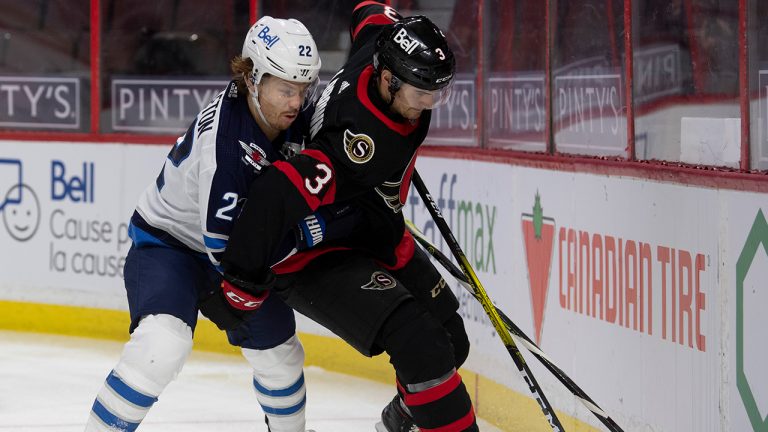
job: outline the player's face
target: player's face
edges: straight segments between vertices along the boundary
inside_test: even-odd
[[[395,94],[395,100],[393,103],[393,109],[405,118],[411,120],[418,119],[423,111],[433,109],[440,105],[444,104],[449,98],[451,85],[439,90],[427,90],[421,89],[407,83],[403,83],[400,88]]]
[[[264,76],[259,84],[259,101],[263,114],[271,126],[279,130],[286,130],[296,118],[303,104],[311,84],[290,82],[273,76]]]

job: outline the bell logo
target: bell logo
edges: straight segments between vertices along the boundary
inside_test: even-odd
[[[412,54],[415,49],[419,44],[419,41],[413,38],[409,37],[409,35],[405,28],[401,28],[394,36],[393,41],[400,46],[400,48],[408,54]]]
[[[537,191],[532,214],[522,214],[522,226],[531,297],[531,303],[533,315],[536,345],[540,345],[548,290],[554,240],[555,222],[553,218],[544,217],[539,195]]]

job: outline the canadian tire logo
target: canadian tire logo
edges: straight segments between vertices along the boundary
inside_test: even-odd
[[[747,346],[764,343],[763,336],[745,338],[745,321],[754,323],[756,317],[750,317],[745,311],[745,305],[753,305],[765,296],[765,292],[757,292],[767,288],[759,275],[764,273],[757,269],[758,262],[764,262],[765,257],[760,257],[759,254],[768,255],[768,224],[761,209],[757,214],[738,259],[736,266],[736,360],[737,387],[754,432],[768,432],[768,408],[765,400],[760,401],[757,396],[765,393],[760,391],[761,387],[765,385],[765,381],[761,379],[759,370],[756,377],[756,369],[765,365],[757,366],[761,360],[752,360],[745,358],[750,352],[755,353],[755,349],[749,350]],[[752,328],[752,335],[765,334]],[[748,279],[749,272],[759,273]],[[750,367],[745,367],[745,360]],[[764,344],[762,350],[766,349]]]
[[[522,213],[522,228],[524,241],[533,316],[536,344],[540,346],[541,340],[551,267],[555,228],[555,219],[544,216],[540,196],[537,191],[532,214]]]

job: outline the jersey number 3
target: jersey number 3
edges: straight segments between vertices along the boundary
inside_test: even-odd
[[[322,173],[319,175],[315,176],[314,180],[306,177],[304,183],[306,188],[311,194],[316,195],[320,192],[323,188],[332,178],[332,172],[330,168],[326,165],[322,163],[319,163],[314,166]]]

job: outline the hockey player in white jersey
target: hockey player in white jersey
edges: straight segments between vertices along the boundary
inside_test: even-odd
[[[131,318],[130,337],[119,360],[95,398],[85,431],[135,431],[165,388],[178,374],[189,355],[199,310],[227,333],[231,344],[242,347],[242,353],[253,368],[253,386],[271,432],[305,432],[304,350],[295,334],[294,312],[275,295],[243,302],[237,296],[219,297],[221,278],[219,260],[227,244],[229,232],[244,203],[249,186],[265,164],[288,157],[306,137],[312,108],[304,109],[317,83],[321,64],[313,37],[300,21],[263,17],[248,31],[241,55],[231,61],[235,79],[202,111],[171,150],[156,181],[142,195],[131,220],[130,233],[133,243],[125,264],[125,282]],[[332,218],[343,219],[348,210],[312,215],[286,239],[275,263],[297,249],[311,246],[325,235],[316,228],[330,229]]]

